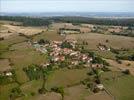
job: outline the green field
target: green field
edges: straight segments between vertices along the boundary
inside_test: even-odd
[[[79,82],[81,81],[88,77],[87,74],[87,72],[90,70],[86,69],[74,69],[70,70],[64,69],[59,69],[61,70],[57,70],[52,73],[48,78],[46,85],[47,88],[49,89],[55,86],[60,86],[64,87],[71,86],[77,84],[81,83]]]
[[[120,77],[114,80],[106,80],[103,82],[105,86],[117,100],[133,100],[134,98],[134,91],[133,93],[134,87],[134,76],[123,76],[121,77]]]
[[[11,83],[13,84],[3,85],[1,86],[0,84],[0,100],[9,100],[9,96],[12,88],[17,87],[19,85],[15,83]]]
[[[33,41],[37,41],[41,39],[44,39],[56,41],[60,41],[64,39],[65,38],[61,36],[56,32],[58,31],[53,30],[50,30],[46,31],[40,34],[36,35],[32,37],[33,39]]]
[[[24,82],[28,81],[28,79],[25,73],[22,69],[25,67],[26,67],[31,64],[40,64],[44,62],[46,62],[46,55],[42,54],[41,54],[33,49],[34,48],[29,47],[27,43],[26,42],[22,42],[24,43],[21,43],[13,45],[12,46],[10,49],[14,50],[12,51],[10,51],[3,53],[2,57],[5,58],[10,58],[12,63],[13,63],[13,67],[16,71],[17,79],[20,83],[24,83]]]

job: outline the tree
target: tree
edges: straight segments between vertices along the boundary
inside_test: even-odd
[[[93,69],[93,71],[95,74],[95,80],[96,78],[95,82],[98,84],[102,83],[101,82],[100,78],[102,73],[105,72],[99,69]]]
[[[41,90],[40,88],[38,92],[41,94],[43,94],[47,92],[47,90],[45,86],[46,82],[46,81],[48,77],[52,71],[50,68],[46,68],[48,69],[42,69],[43,77],[43,84]]]
[[[21,89],[18,87],[16,87],[11,90],[10,99],[13,100],[11,99],[15,100],[14,99],[23,95]]]
[[[123,74],[129,75],[130,73],[129,69],[127,69],[121,72],[125,73]]]
[[[61,94],[62,98],[62,100],[64,100],[64,93],[65,95],[64,88],[62,87],[54,87],[50,89],[53,91]]]
[[[66,41],[61,44],[61,48],[73,48],[73,46],[68,42]]]

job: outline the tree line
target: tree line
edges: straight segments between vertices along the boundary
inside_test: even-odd
[[[79,24],[78,25],[83,23],[90,24],[105,25],[109,25],[124,26],[131,26],[132,27],[133,26],[134,28],[134,18],[123,19],[119,19],[107,18],[96,18],[82,17],[53,17],[53,20],[56,22],[66,22],[75,24]]]
[[[83,23],[90,24],[105,25],[112,25],[121,26],[125,26],[134,27],[134,18],[119,19],[107,18],[97,18],[81,17],[39,17],[41,18],[37,17],[39,18],[35,17],[37,18],[33,17],[29,17],[15,16],[0,16],[0,20],[4,20],[13,21],[22,22],[24,26],[48,26],[48,25],[52,23],[50,22],[65,22],[74,24],[78,25]]]
[[[14,16],[0,16],[0,20],[14,21],[18,22],[22,22],[22,25],[25,26],[47,26],[51,23],[50,20],[39,18],[26,17]]]

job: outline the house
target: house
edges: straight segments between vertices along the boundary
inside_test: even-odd
[[[103,90],[104,89],[104,85],[102,84],[97,84],[96,87],[97,88],[100,90]]]
[[[59,56],[59,60],[62,61],[66,60],[65,59],[65,57],[63,56]]]
[[[6,72],[5,75],[8,76],[12,76],[12,73],[10,72]]]
[[[94,69],[99,68],[103,68],[103,64],[92,64],[92,68],[96,68]]]
[[[79,61],[72,61],[71,64],[74,65],[78,65],[79,63]]]
[[[71,49],[65,48],[64,47],[63,52],[65,55],[72,53],[71,52],[73,51]]]
[[[46,67],[50,65],[49,63],[45,63],[40,65],[43,67]]]
[[[77,57],[78,53],[77,51],[72,51],[74,52],[70,53],[70,56],[75,56],[76,55]]]

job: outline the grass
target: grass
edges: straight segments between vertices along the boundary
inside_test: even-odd
[[[19,85],[15,83],[11,83],[13,84],[4,85],[0,86],[0,100],[9,100],[9,96],[12,88],[17,87]]]
[[[63,37],[58,34],[57,31],[52,31],[48,30],[50,31],[46,31],[41,34],[40,34],[33,36],[33,40],[36,41],[41,40],[39,39],[43,39],[52,40],[59,41],[63,40]]]
[[[40,64],[46,61],[46,55],[41,54],[33,49],[34,48],[29,47],[27,43],[26,42],[24,43],[16,44],[11,47],[11,48],[15,50],[13,51],[9,51],[3,54],[2,56],[5,58],[10,58],[12,63],[14,64],[13,67],[16,71],[17,79],[20,83],[24,83],[24,82],[28,81],[28,79],[25,73],[22,69],[25,67],[26,67],[31,64]]]
[[[112,94],[113,95],[115,96],[117,100],[133,100],[134,98],[134,83],[133,85],[134,81],[134,76],[132,76],[128,75],[129,76],[125,75],[127,76],[123,76],[118,78],[114,81],[115,80],[106,80],[103,82],[105,86]]]
[[[4,71],[10,69],[11,69],[10,63],[8,59],[0,59],[0,71]]]
[[[108,59],[116,59],[115,55],[116,56],[117,55],[109,51],[94,51],[95,53],[96,54],[101,57]]]
[[[133,49],[134,47],[133,43],[134,41],[132,37],[121,36],[113,35],[108,35],[93,33],[88,33],[84,34],[76,34],[68,35],[67,38],[75,39],[79,41],[78,42],[82,43],[80,42],[84,41],[88,42],[88,45],[85,47],[91,50],[98,50],[97,45],[100,43],[113,48],[118,49],[124,48],[129,49]],[[109,42],[106,42],[107,39]],[[126,42],[123,42],[124,41]]]
[[[12,45],[18,43],[28,40],[26,38],[18,35],[13,35],[1,41],[1,45],[2,44],[6,46]]]
[[[41,88],[42,84],[43,84],[43,80],[35,80],[28,82],[22,85],[20,86],[22,87],[20,87],[22,91],[24,94],[24,96],[20,98],[22,98],[24,100],[29,100],[30,97],[31,99],[32,95],[30,94],[34,93],[34,95],[37,95],[38,93],[38,89]]]
[[[83,85],[77,85],[72,87],[66,88],[65,89],[65,100],[84,100],[85,97],[91,95],[91,92],[87,90],[89,89],[85,88],[87,87]]]
[[[65,87],[80,83],[80,81],[81,81],[88,77],[87,74],[87,72],[90,70],[86,69],[74,69],[70,70],[64,69],[59,69],[61,70],[57,70],[52,73],[48,78],[47,82],[46,83],[46,87],[49,89],[55,86],[60,86]]]

